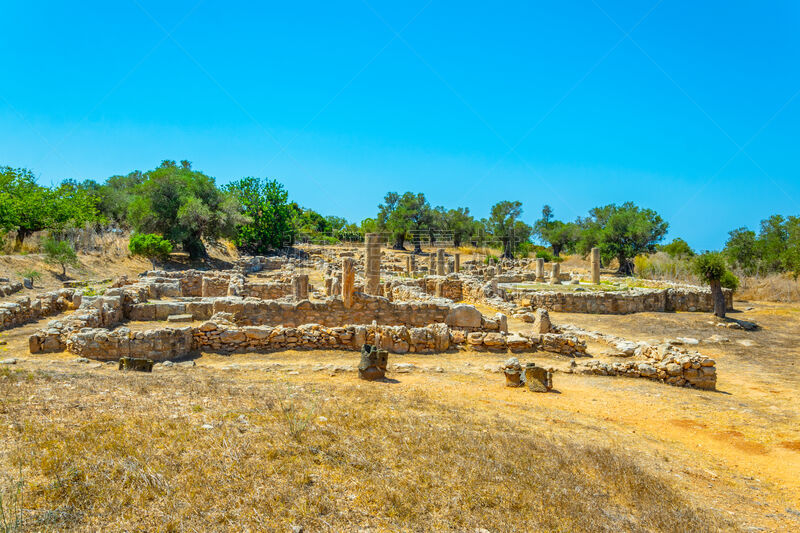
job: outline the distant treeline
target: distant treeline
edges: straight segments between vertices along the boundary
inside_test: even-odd
[[[109,177],[105,182],[67,180],[52,188],[38,185],[31,170],[0,167],[0,230],[16,232],[17,245],[37,230],[58,230],[69,225],[112,225],[142,234],[157,234],[196,258],[206,254],[203,241],[229,237],[244,253],[265,253],[295,244],[299,240],[322,244],[361,240],[366,232],[383,232],[392,247],[402,250],[408,244],[420,252],[423,244],[447,243],[456,246],[496,247],[505,257],[534,254],[551,260],[566,252],[586,255],[592,247],[599,246],[604,264],[616,258],[621,272],[632,273],[634,257],[661,249],[673,256],[691,257],[695,253],[681,238],[662,246],[669,225],[654,211],[629,202],[598,207],[571,223],[555,219],[551,208],[545,205],[539,218],[529,225],[522,220],[522,204],[518,201],[502,201],[492,206],[489,218],[475,219],[465,207],[450,209],[430,204],[423,193],[387,193],[374,218],[355,223],[339,216],[326,216],[290,201],[285,187],[275,180],[246,177],[219,188],[212,177],[192,168],[191,162],[166,160],[153,170]],[[775,216],[763,222],[759,234],[742,227],[731,232],[723,254],[731,266],[749,274],[785,271],[800,272],[800,218]],[[533,238],[548,248],[534,244]]]

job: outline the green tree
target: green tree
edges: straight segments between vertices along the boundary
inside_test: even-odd
[[[167,258],[174,248],[171,243],[159,235],[151,234],[134,233],[130,238],[129,243],[129,249],[132,255],[145,257],[150,260],[152,268],[155,269],[156,265],[156,260],[163,260]]]
[[[518,201],[500,201],[491,208],[490,216],[486,223],[487,230],[502,246],[504,258],[513,258],[515,249],[519,243],[528,241],[532,232],[532,228],[523,222],[518,220],[522,213],[522,203]]]
[[[580,238],[580,229],[576,223],[566,223],[554,219],[552,208],[548,205],[544,205],[542,211],[542,217],[535,222],[533,230],[540,240],[549,244],[555,257],[560,257],[560,253],[565,250],[569,250],[573,248]]]
[[[454,246],[460,246],[465,242],[469,241],[473,234],[476,220],[470,215],[469,208],[460,208],[450,209],[444,214],[444,229],[452,233],[453,241]]]
[[[787,238],[786,241],[786,246],[782,255],[782,261],[784,270],[791,272],[796,281],[800,275],[800,217],[792,216],[788,216],[785,225]]]
[[[579,219],[578,223],[581,228],[581,237],[577,248],[586,255],[593,246],[599,246],[603,262],[608,262],[615,257],[619,263],[619,273],[629,275],[633,274],[633,265],[632,258],[640,254],[654,252],[658,242],[662,240],[668,229],[668,224],[653,210],[640,208],[631,202],[627,202],[621,205],[612,204],[592,209],[587,219]]]
[[[660,249],[671,257],[677,259],[693,257],[695,253],[685,240],[679,238],[675,238],[668,244],[661,246]]]
[[[394,249],[403,250],[409,232],[412,236],[416,253],[421,252],[420,234],[432,227],[433,210],[423,194],[407,192],[402,195],[394,192],[388,192],[384,198],[384,202],[378,206],[379,210],[377,220],[378,230],[390,233]]]
[[[234,242],[240,249],[253,253],[263,254],[275,249],[294,244],[296,229],[293,225],[294,213],[288,202],[288,193],[283,185],[274,180],[246,177],[229,185],[228,190],[239,202],[248,221],[238,226]]]
[[[239,212],[240,206],[235,196],[225,194],[216,187],[214,179],[200,172],[191,170],[190,165],[177,166],[174,161],[166,160],[158,168],[146,173],[143,182],[137,186],[134,198],[128,209],[128,217],[136,232],[161,234],[172,243],[180,244],[192,259],[207,255],[203,239],[215,239],[221,237],[233,237],[237,235],[237,227],[249,220]]]
[[[729,272],[727,269],[723,255],[718,252],[707,252],[695,257],[693,264],[693,270],[699,278],[710,286],[711,291],[714,304],[714,314],[721,318],[725,318],[726,310],[726,305],[724,295],[722,291],[722,280],[728,276],[727,283],[730,283]]]
[[[75,181],[67,180],[54,189],[38,185],[31,171],[24,169],[13,169],[9,167],[0,167],[0,229],[16,231],[16,246],[20,247],[33,232],[48,229],[60,229],[70,222],[80,225],[88,221],[98,221],[98,214],[95,207],[97,199],[86,190],[80,187]]]
[[[66,276],[66,266],[78,267],[79,263],[76,252],[68,242],[63,240],[59,240],[52,236],[49,236],[42,241],[42,249],[45,255],[44,259],[48,264],[61,265],[62,271],[59,277],[63,280]]]
[[[743,227],[729,231],[729,237],[723,251],[729,262],[749,275],[755,274],[758,267],[758,243],[755,232]]]

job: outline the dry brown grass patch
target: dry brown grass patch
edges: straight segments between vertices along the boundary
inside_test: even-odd
[[[302,524],[309,531],[373,529],[397,531],[470,530],[481,527],[494,531],[703,531],[726,527],[713,511],[697,509],[665,480],[653,474],[623,451],[531,431],[507,415],[442,404],[423,392],[405,393],[389,383],[360,383],[352,379],[312,383],[287,380],[270,372],[228,373],[199,368],[148,375],[80,372],[26,375],[8,370],[0,381],[0,438],[6,453],[0,457],[3,487],[11,487],[20,472],[27,529],[60,529],[176,531],[191,530],[284,530],[291,524]]]

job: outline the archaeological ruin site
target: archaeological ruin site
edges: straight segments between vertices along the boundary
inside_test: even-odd
[[[0,317],[4,329],[55,314],[65,314],[29,336],[29,353],[65,352],[96,361],[116,361],[123,357],[149,359],[157,363],[180,360],[204,352],[235,354],[296,349],[361,351],[366,344],[393,354],[429,354],[466,350],[513,354],[544,352],[564,356],[570,359],[569,372],[651,379],[673,386],[714,390],[717,379],[715,361],[677,340],[651,344],[583,330],[570,324],[552,323],[548,312],[623,314],[646,312],[710,312],[713,308],[710,290],[698,287],[638,288],[631,290],[591,290],[600,286],[599,254],[594,253],[589,275],[559,271],[559,263],[545,264],[544,260],[462,261],[459,253],[447,254],[443,248],[419,258],[414,255],[384,257],[378,234],[366,234],[364,246],[334,250],[310,246],[296,257],[246,257],[226,271],[146,271],[136,278],[119,277],[101,295],[89,295],[78,286],[1,304]],[[587,354],[587,338],[609,345],[604,358]],[[509,317],[522,322],[524,327],[509,327]],[[731,291],[726,290],[727,306],[732,307]]]

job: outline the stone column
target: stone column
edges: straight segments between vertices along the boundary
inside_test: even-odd
[[[308,298],[308,281],[309,277],[305,274],[296,274],[292,279],[292,287],[294,299],[303,300]]]
[[[429,257],[428,275],[433,275],[435,272],[435,254],[430,252]]]
[[[551,266],[551,270],[550,285],[557,285],[561,284],[559,277],[560,275],[560,264],[554,261]]]
[[[407,274],[411,275],[413,272],[412,265],[412,261],[413,255],[410,255],[406,257],[406,268]]]
[[[454,272],[458,273],[460,270],[460,253],[455,253],[454,256]]]
[[[353,298],[355,277],[355,260],[352,258],[342,258],[342,279],[341,284],[342,298],[345,308],[350,308],[353,302]]]
[[[498,275],[502,274],[503,272],[503,265],[500,263],[498,263],[496,267],[496,271]]]
[[[443,248],[437,249],[436,274],[439,275],[445,275],[445,252]]]
[[[453,273],[454,269],[454,265],[452,260],[446,262],[446,273],[448,274]]]
[[[600,283],[600,253],[599,248],[593,247],[591,250],[591,277],[592,283],[596,285]]]
[[[379,234],[375,233],[369,233],[365,235],[365,274],[366,282],[365,293],[372,295],[379,295],[380,291],[380,247]]]
[[[540,282],[540,283],[545,281],[544,274],[544,258],[536,258],[536,270],[535,268],[536,275],[536,282]]]

